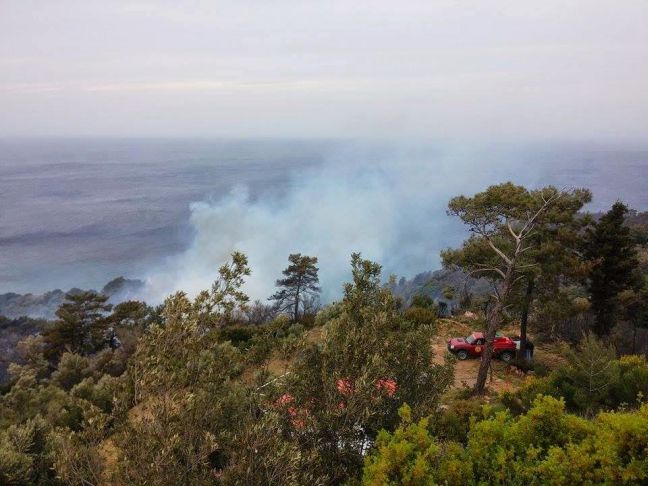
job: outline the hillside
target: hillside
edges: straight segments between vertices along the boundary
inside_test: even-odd
[[[76,288],[65,291],[58,289],[39,294],[24,294],[10,293],[0,294],[0,315],[10,319],[16,319],[22,317],[50,320],[55,318],[55,312],[64,301],[66,294],[78,294],[87,290]],[[110,297],[112,304],[131,299],[137,299],[144,285],[144,281],[133,279],[127,279],[123,277],[119,277],[110,281],[102,288],[101,293]]]
[[[169,484],[292,486],[302,485],[481,484],[615,484],[642,485],[648,480],[648,406],[648,364],[646,357],[644,248],[624,224],[625,206],[617,203],[594,224],[578,218],[578,211],[591,195],[584,189],[563,194],[552,188],[536,191],[505,182],[473,197],[452,199],[450,206],[476,230],[461,246],[441,253],[448,269],[385,284],[381,265],[352,253],[350,277],[338,302],[320,306],[319,261],[314,256],[291,253],[269,303],[251,302],[243,290],[252,271],[246,255],[237,251],[220,267],[213,285],[193,297],[178,291],[156,309],[134,300],[113,306],[106,294],[78,291],[68,294],[58,308],[56,321],[2,320],[10,373],[0,391],[0,482],[12,486],[81,484],[92,485]],[[546,209],[552,200],[556,205],[544,220],[535,215],[525,224],[508,220],[511,210],[519,219]],[[117,279],[103,289],[114,296],[131,288],[125,279]],[[490,278],[477,280],[467,276],[474,269],[487,271]],[[520,334],[526,321],[527,340],[507,338]],[[518,350],[533,343],[533,358]],[[21,332],[36,335],[20,342]],[[573,469],[578,460],[587,467]]]

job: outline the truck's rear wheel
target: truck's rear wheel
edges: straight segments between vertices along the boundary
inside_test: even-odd
[[[513,360],[514,356],[512,352],[508,351],[505,351],[500,354],[500,359],[506,363],[510,363]]]
[[[459,360],[465,360],[468,358],[468,354],[467,351],[463,350],[459,350],[456,354],[456,355]]]

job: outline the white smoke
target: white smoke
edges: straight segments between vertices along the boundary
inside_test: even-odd
[[[217,270],[236,249],[248,255],[252,272],[245,289],[252,298],[264,300],[273,293],[275,281],[286,266],[288,254],[297,252],[318,257],[323,301],[329,301],[340,295],[342,283],[349,278],[349,259],[352,252],[360,251],[362,256],[383,264],[385,277],[391,273],[410,276],[439,266],[439,250],[461,241],[465,235],[461,226],[445,214],[448,198],[461,193],[470,193],[517,175],[517,182],[529,183],[528,170],[521,181],[519,170],[513,171],[508,162],[483,160],[477,151],[467,149],[443,153],[427,150],[371,150],[354,147],[342,150],[318,167],[294,171],[288,179],[288,189],[279,195],[252,198],[245,187],[235,187],[228,196],[214,202],[199,202],[191,205],[191,224],[195,231],[194,241],[185,252],[172,258],[148,278],[147,300],[158,301],[172,291],[181,289],[191,294],[209,287],[217,275]]]

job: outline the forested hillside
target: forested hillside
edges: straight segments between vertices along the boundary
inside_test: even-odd
[[[585,189],[527,188],[506,182],[469,196],[458,196],[449,202],[448,213],[466,225],[465,243],[442,252],[444,270],[398,281],[382,274],[381,266],[357,253],[350,256],[351,277],[337,302],[321,305],[317,255],[289,254],[275,293],[265,302],[251,302],[243,286],[253,272],[244,253],[236,252],[216,272],[213,286],[192,297],[179,290],[156,308],[132,299],[113,304],[108,296],[120,282],[105,290],[68,292],[51,320],[0,319],[9,374],[0,394],[0,483],[10,485],[305,485],[320,485],[644,484],[648,483],[648,240],[644,215],[617,203],[603,214],[589,215],[584,210],[592,195]],[[471,344],[475,358],[457,352],[448,340]],[[501,343],[513,346],[511,356],[502,352]]]

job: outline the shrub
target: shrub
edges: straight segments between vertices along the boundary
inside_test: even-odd
[[[629,355],[621,357],[617,363],[619,371],[619,379],[611,385],[610,392],[611,400],[614,406],[627,405],[636,405],[644,399],[648,398],[648,363],[644,356]]]
[[[430,428],[436,437],[445,440],[449,440],[461,443],[466,443],[471,421],[472,419],[484,417],[483,402],[475,397],[468,399],[455,399],[449,404],[444,406],[441,412],[433,416],[430,420]]]
[[[219,339],[224,342],[228,341],[235,346],[240,347],[247,347],[250,341],[256,333],[256,329],[252,326],[238,325],[233,325],[222,328],[218,331]]]
[[[282,435],[299,451],[299,466],[301,473],[313,479],[309,483],[340,484],[356,478],[362,466],[363,457],[382,428],[392,429],[398,422],[398,409],[405,402],[410,404],[412,417],[420,418],[436,410],[439,398],[452,381],[452,365],[433,365],[431,342],[432,330],[429,325],[415,325],[402,316],[390,291],[380,285],[380,266],[357,255],[352,256],[353,282],[346,285],[344,300],[319,313],[318,321],[327,316],[321,341],[316,343],[303,342],[297,353],[294,365],[270,402],[262,407],[280,411]],[[275,451],[269,450],[259,454],[273,455]]]
[[[67,485],[82,486],[101,483],[104,465],[99,453],[99,444],[105,438],[109,417],[94,406],[86,402],[81,404],[81,412],[83,419],[83,427],[76,431],[61,427],[53,429],[48,436],[50,454],[57,477]]]
[[[538,394],[553,396],[564,400],[568,410],[584,414],[593,414],[602,409],[615,409],[622,406],[636,407],[644,397],[648,396],[648,363],[644,357],[636,356],[626,356],[615,360],[613,349],[603,345],[593,337],[588,337],[582,343],[578,352],[570,351],[568,355],[568,364],[556,369],[544,378],[528,378],[524,386],[515,393],[502,395],[503,402],[513,410],[519,411],[528,409]]]
[[[438,312],[433,308],[413,306],[405,310],[404,314],[404,318],[413,323],[417,325],[431,325],[435,324],[437,317]]]
[[[393,433],[381,432],[372,453],[366,458],[363,475],[363,485],[405,484],[454,484],[477,485],[489,484],[524,485],[622,484],[633,485],[645,484],[648,479],[648,405],[643,406],[635,412],[604,412],[589,420],[567,413],[564,402],[550,397],[537,397],[528,413],[515,418],[505,411],[471,423],[467,446],[453,441],[441,441],[430,434],[427,418],[414,424],[409,420],[405,411],[402,423]]]
[[[436,310],[436,305],[432,297],[428,295],[424,294],[417,294],[412,297],[410,306],[413,307],[432,309]]]
[[[398,411],[403,423],[392,435],[383,429],[377,438],[374,453],[365,459],[362,483],[368,486],[381,486],[391,484],[397,484],[405,486],[416,486],[426,484],[438,484],[442,476],[446,485],[465,485],[465,479],[472,474],[471,465],[464,456],[461,446],[452,442],[441,444],[431,434],[429,428],[429,419],[425,418],[417,422],[412,422],[411,409],[405,405]]]
[[[228,342],[218,342],[217,333],[205,331],[204,323],[220,322],[224,317],[220,315],[207,315],[201,312],[202,308],[189,301],[184,294],[179,293],[167,299],[163,310],[164,326],[152,326],[143,338],[131,360],[125,377],[134,391],[133,399],[136,411],[114,438],[120,452],[118,482],[125,484],[145,484],[152,478],[162,478],[167,484],[208,484],[226,461],[235,436],[232,423],[243,428],[243,422],[250,405],[241,385],[234,382],[243,370],[242,353]],[[218,461],[217,471],[211,464],[211,457],[224,457],[223,461]]]
[[[13,485],[36,484],[57,484],[51,470],[52,463],[48,461],[46,436],[48,425],[42,417],[38,416],[33,419],[29,419],[20,425],[12,425],[0,433],[0,484]]]
[[[81,382],[84,378],[90,374],[89,365],[90,363],[88,358],[72,353],[64,353],[61,357],[56,371],[52,375],[52,382],[65,390],[69,390],[75,385]]]

